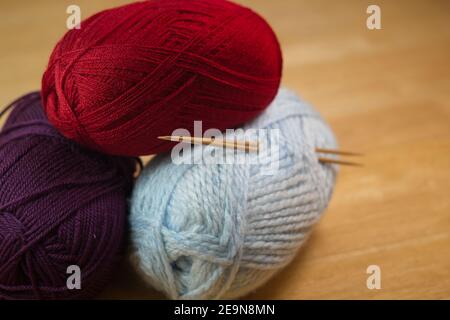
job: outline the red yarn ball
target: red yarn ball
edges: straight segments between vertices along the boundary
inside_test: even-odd
[[[158,136],[171,134],[174,129],[185,128],[193,134],[194,120],[202,120],[203,131],[209,128],[227,129],[237,126],[257,116],[273,99],[279,87],[282,65],[280,46],[274,33],[265,20],[251,10],[230,2],[221,0],[156,0],[135,3],[100,12],[81,23],[81,29],[70,30],[55,47],[42,80],[43,103],[49,119],[63,135],[89,147],[111,154],[134,156],[158,153],[169,150],[174,144],[158,140]]]

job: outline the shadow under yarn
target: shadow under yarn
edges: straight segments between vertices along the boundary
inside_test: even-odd
[[[93,297],[103,289],[110,277],[123,246],[127,206],[126,195],[130,192],[136,163],[135,159],[106,156],[83,148],[61,136],[49,123],[42,109],[40,93],[31,93],[20,98],[10,106],[12,110],[0,134],[0,299],[68,299]],[[81,289],[69,290],[67,286],[67,268],[71,265],[77,265],[81,271]]]
[[[174,165],[170,156],[158,156],[148,164],[137,181],[132,197],[132,205],[130,217],[132,244],[131,260],[144,279],[173,299],[202,299],[235,298],[245,295],[265,282],[284,266],[291,261],[328,204],[335,183],[336,167],[319,163],[314,147],[335,148],[336,143],[332,132],[316,111],[290,91],[281,89],[274,101],[264,113],[243,128],[277,129],[280,133],[279,141],[269,141],[279,145],[278,169],[270,175],[265,174],[265,170],[271,170],[272,158],[268,156],[263,145],[258,163],[228,164],[192,164]],[[195,146],[194,153],[206,152],[204,147]]]

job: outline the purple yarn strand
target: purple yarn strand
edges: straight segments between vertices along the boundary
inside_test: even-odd
[[[42,109],[40,93],[36,92],[21,97],[0,112],[0,117],[11,111],[5,124],[0,133],[0,299],[70,299],[91,298],[100,292],[108,282],[123,251],[127,204],[127,197],[132,186],[137,159],[104,155],[80,146],[64,138],[49,123]],[[69,265],[78,265],[81,270],[81,290],[69,290],[66,285]]]

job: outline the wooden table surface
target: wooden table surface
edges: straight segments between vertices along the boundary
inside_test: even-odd
[[[337,135],[341,148],[360,151],[366,154],[363,168],[341,168],[333,198],[325,215],[293,262],[266,285],[246,298],[278,299],[387,298],[425,298],[450,299],[450,13],[450,1],[343,1],[255,0],[239,2],[250,6],[267,18],[278,34],[284,51],[284,85],[294,89],[316,106],[331,125]],[[83,18],[99,10],[127,2],[123,1],[29,1],[1,0],[0,5],[0,105],[4,106],[20,95],[40,87],[40,78],[54,44],[65,31],[66,9],[69,4],[79,4]],[[105,292],[102,298],[162,298],[160,294],[146,287],[125,263],[115,280]],[[373,2],[381,7],[382,30],[367,30],[366,25],[366,7]],[[381,269],[381,290],[369,290],[366,286],[366,267],[377,264]]]

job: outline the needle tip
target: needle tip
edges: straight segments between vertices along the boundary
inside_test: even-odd
[[[171,136],[158,136],[157,138],[161,140],[165,140],[169,141],[173,140],[171,138]]]

